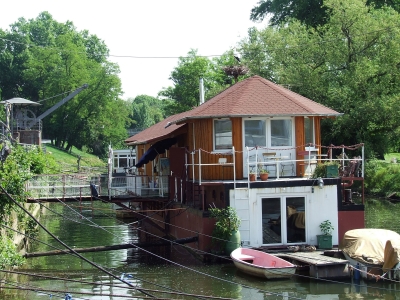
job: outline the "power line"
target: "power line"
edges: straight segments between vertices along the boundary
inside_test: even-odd
[[[191,58],[188,56],[146,56],[128,55],[106,54],[102,54],[99,56],[108,57],[124,58],[143,59],[168,59]],[[80,54],[87,54],[86,52],[80,51],[67,51],[63,49],[55,47],[45,46],[40,46],[33,43],[27,43],[19,42],[12,40],[0,37],[0,40],[21,45],[28,47],[33,47],[49,49],[53,49],[59,51],[68,52],[72,52]],[[394,26],[392,27],[388,27],[376,30],[365,32],[358,34],[352,35],[352,37],[364,37],[373,34],[375,34],[396,29],[398,29],[400,26]],[[335,38],[331,38],[323,40],[322,39],[317,43],[328,43],[335,42],[343,40],[343,36]],[[268,49],[279,50],[286,50],[290,49],[304,47],[301,44],[294,47],[271,47]],[[209,55],[196,55],[196,57],[209,58],[220,57],[225,54],[211,54]],[[258,28],[257,32],[263,31],[263,29],[259,30]],[[264,52],[268,52],[266,49]]]
[[[101,54],[96,56],[110,57],[123,58],[144,59],[170,59],[189,58],[191,57],[186,56],[145,56],[125,55],[103,54]],[[26,46],[27,48],[32,47],[40,48],[45,49],[53,49],[58,51],[69,52],[86,55],[87,53],[83,51],[67,51],[64,49],[59,48],[55,47],[45,46],[39,46],[32,43],[23,43],[0,37],[0,41],[1,40],[12,43]],[[210,58],[223,56],[221,55],[223,54],[214,54],[210,55],[196,55],[196,57]]]
[[[232,282],[232,281],[221,278],[202,272],[188,267],[170,260],[163,257],[152,252],[137,246],[137,245],[132,244],[134,247],[151,255],[168,262],[177,266],[183,268],[201,275],[209,277],[221,281],[232,284],[237,284],[236,282]],[[100,228],[116,237],[118,237],[116,235],[109,231],[96,224],[96,226]],[[263,290],[265,292],[276,295],[282,295],[282,294],[269,291]],[[82,217],[86,219],[90,222],[95,224],[92,220],[87,219],[85,216],[81,215]],[[241,284],[241,286],[253,289],[253,287]],[[66,203],[59,200],[60,202],[71,209]],[[293,299],[297,299],[299,298],[289,296],[289,298]],[[79,213],[75,211],[75,212],[79,214]],[[203,296],[199,296],[200,298]],[[81,257],[80,254],[79,257]],[[3,189],[1,186],[0,187]]]

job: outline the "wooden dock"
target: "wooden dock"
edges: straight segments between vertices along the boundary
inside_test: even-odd
[[[348,278],[350,277],[350,274],[348,266],[348,261],[341,258],[335,257],[334,253],[331,252],[332,256],[323,254],[327,251],[314,251],[312,252],[284,252],[272,253],[275,255],[293,263],[299,266],[299,270],[308,270],[310,277],[317,278],[331,279]]]

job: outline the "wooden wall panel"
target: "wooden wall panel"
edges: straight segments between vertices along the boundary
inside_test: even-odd
[[[236,179],[243,179],[243,137],[242,118],[232,118],[233,143],[235,150],[235,157]]]
[[[201,149],[201,164],[216,164],[209,166],[203,166],[201,170],[201,177],[205,180],[218,180],[225,179],[223,180],[233,179],[233,166],[229,165],[225,166],[218,164],[219,158],[227,158],[227,163],[233,163],[232,155],[226,155],[215,153],[213,153],[213,119],[200,119],[191,124],[190,123],[188,134],[190,143],[189,148],[191,152],[195,147],[196,150]],[[232,139],[235,147],[235,151],[242,151],[242,122],[241,118],[232,118],[232,126],[233,134]],[[236,175],[237,179],[241,179],[243,176],[243,162],[242,164],[243,154],[236,152]],[[199,176],[199,170],[197,166],[195,166],[195,179],[198,180]],[[195,155],[195,163],[199,163],[198,156],[198,151]],[[192,171],[189,171],[189,177],[192,178]]]
[[[295,130],[296,156],[296,160],[300,160],[305,158],[302,156],[297,155],[298,151],[303,151],[304,149],[305,140],[304,127],[304,117],[295,117]],[[304,174],[304,165],[301,164],[301,162],[296,162],[296,176],[301,176],[301,174]]]
[[[315,141],[316,145],[321,145],[321,117],[314,117],[315,136]],[[320,146],[318,146],[319,150],[319,153],[321,153],[321,149],[322,150]]]

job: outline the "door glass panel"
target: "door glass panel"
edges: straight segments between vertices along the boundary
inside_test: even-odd
[[[119,155],[119,167],[122,168],[127,167],[128,165],[128,156],[126,155]]]
[[[286,197],[286,213],[287,223],[286,221],[287,226],[286,227],[287,243],[297,243],[306,242],[305,229],[305,197]]]
[[[245,140],[245,146],[250,147],[260,146],[264,147],[267,146],[266,141],[266,124],[265,120],[245,120],[244,122]]]
[[[262,198],[262,224],[263,240],[263,244],[277,244],[282,243],[281,226],[281,198]]]

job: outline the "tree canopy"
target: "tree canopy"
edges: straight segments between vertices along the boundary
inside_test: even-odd
[[[261,21],[269,15],[271,16],[270,21],[271,25],[277,25],[288,22],[292,18],[296,19],[303,24],[313,27],[325,24],[330,14],[327,8],[324,4],[324,0],[295,0],[297,1],[289,0],[260,0],[257,5],[251,10],[250,19],[254,21]],[[400,10],[400,0],[367,0],[366,4],[371,7],[380,8],[388,6],[393,8],[399,12]]]
[[[78,32],[72,22],[60,23],[56,22],[48,12],[43,12],[35,19],[26,20],[22,18],[10,26],[10,30],[0,30],[0,83],[1,99],[5,100],[15,97],[20,97],[35,101],[41,101],[41,105],[36,112],[37,116],[44,112],[64,98],[71,92],[84,84],[89,84],[88,88],[81,92],[68,102],[43,119],[43,136],[50,139],[57,146],[69,149],[73,146],[80,148],[84,146],[96,155],[103,155],[106,151],[108,143],[119,144],[126,138],[126,127],[129,122],[127,104],[119,98],[122,93],[118,65],[112,63],[107,60],[109,50],[103,41],[86,31]]]
[[[241,42],[241,51],[245,62],[252,72],[289,87],[300,94],[343,113],[342,117],[324,122],[324,143],[343,144],[354,144],[365,142],[368,156],[375,155],[381,157],[393,146],[397,151],[400,146],[396,142],[399,138],[400,120],[397,108],[400,104],[400,54],[398,50],[400,41],[400,15],[390,7],[379,9],[365,6],[364,1],[358,0],[349,1],[325,0],[326,9],[330,11],[330,16],[326,24],[313,29],[299,21],[292,19],[286,26],[276,27],[268,27],[263,30],[251,29],[248,37]]]
[[[136,131],[140,131],[149,127],[161,121],[166,117],[165,112],[165,101],[150,96],[144,95],[140,95],[132,99],[129,100],[130,104],[130,118],[132,119],[132,123],[131,128]]]

